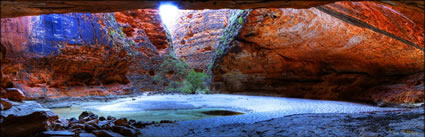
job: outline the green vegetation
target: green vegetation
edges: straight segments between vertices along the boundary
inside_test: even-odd
[[[205,82],[208,77],[208,75],[204,72],[197,72],[192,69],[188,66],[184,60],[179,60],[172,56],[173,55],[167,55],[169,56],[165,56],[163,61],[161,65],[160,66],[159,71],[154,77],[154,81],[159,84],[164,86],[166,82],[167,84],[167,90],[174,91],[178,91],[182,93],[194,94],[197,93],[206,93],[210,92],[206,85]]]
[[[217,55],[219,55],[223,54],[223,50],[221,49],[217,49],[216,52]]]
[[[165,78],[166,76],[166,74],[173,74],[173,77],[178,80],[181,80],[181,78],[185,77],[185,76],[190,68],[183,60],[179,60],[174,57],[170,55],[166,56],[164,56],[164,59],[161,65],[160,66],[159,72],[156,76],[155,74],[154,80],[161,80]]]
[[[245,10],[240,10],[239,13],[232,14],[230,18],[230,22],[223,32],[224,33],[221,38],[221,42],[219,42],[223,45],[227,45],[228,43],[227,44],[228,40],[227,42],[228,37],[232,37],[236,34],[234,34],[237,28],[236,27],[237,23],[242,24],[244,23],[244,20],[242,16],[240,16],[244,11]]]
[[[240,16],[238,20],[239,24],[243,24],[243,18],[241,17]]]
[[[203,72],[197,72],[193,70],[191,70],[186,76],[185,80],[181,83],[182,86],[180,90],[181,92],[194,94],[197,93],[204,93],[208,92],[208,89],[205,84],[205,80],[208,76]]]
[[[114,14],[110,14],[110,20],[114,22],[115,20]]]
[[[110,14],[108,15],[103,16],[103,23],[105,24],[106,32],[109,36],[108,40],[109,39],[111,41],[112,45],[114,45],[116,46],[112,48],[117,52],[121,52],[122,50],[126,51],[128,60],[129,59],[131,59],[131,61],[135,61],[136,60],[136,56],[141,55],[138,53],[139,52],[132,49],[132,48],[135,44],[133,40],[128,38],[124,32],[124,30],[123,26],[120,26],[116,21],[114,14]]]
[[[209,64],[207,68],[209,70],[211,70],[213,66],[212,64]]]
[[[123,29],[122,25],[121,27],[120,25],[120,35],[122,38],[126,38],[126,37],[123,32],[124,32]]]
[[[108,29],[110,30],[109,33],[110,37],[113,37],[115,33],[115,30],[112,28]]]

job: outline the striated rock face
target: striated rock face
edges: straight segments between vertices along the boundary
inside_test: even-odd
[[[27,16],[44,14],[78,12],[111,12],[155,8],[159,7],[162,2],[160,1],[134,1],[130,0],[108,1],[50,1],[30,0],[20,1],[4,0],[1,5],[1,17],[5,18],[21,16]],[[293,0],[281,1],[248,0],[226,1],[206,0],[201,1],[172,1],[181,9],[201,10],[206,9],[245,9],[268,8],[308,8],[332,3],[341,0],[313,1],[297,1]],[[405,8],[420,8],[424,9],[424,1],[375,1],[377,2],[390,4]]]
[[[106,30],[98,20],[102,19],[107,14],[78,14],[55,14],[30,17],[10,18],[2,19],[2,36],[7,36],[1,38],[2,45],[5,45],[7,53],[2,70],[4,75],[3,82],[12,81],[13,85],[20,88],[29,95],[28,98],[67,96],[83,96],[87,94],[98,95],[102,95],[104,90],[89,88],[88,94],[83,92],[70,93],[62,93],[75,86],[106,85],[112,83],[125,84],[129,82],[126,76],[128,65],[128,59],[124,57],[119,57],[120,53],[125,55],[125,51],[120,50],[113,46],[119,47],[119,45],[113,45]]]
[[[1,19],[1,33],[0,54],[0,87],[8,87],[6,88],[14,87],[11,84],[10,80],[7,80],[3,79],[3,74],[2,69],[4,65],[3,65],[6,61],[6,55],[8,48],[10,54],[12,49],[14,49],[18,51],[21,51],[22,46],[20,46],[24,43],[21,41],[27,41],[27,37],[29,34],[28,30],[29,28],[28,21],[29,23],[29,17],[22,17],[18,19]],[[14,45],[20,45],[16,47],[11,46]]]
[[[324,12],[318,8],[308,9],[256,9],[251,12],[247,22],[238,38],[232,42],[232,47],[229,53],[225,54],[213,70],[214,78],[213,89],[220,91],[225,91],[231,93],[267,94],[290,97],[343,100],[380,101],[388,103],[407,103],[422,102],[424,98],[421,85],[402,87],[393,91],[382,89],[380,91],[369,89],[378,85],[392,82],[397,83],[399,78],[413,74],[418,75],[423,79],[420,74],[414,74],[424,71],[424,61],[423,50],[402,40],[396,39],[376,30],[347,22]],[[343,9],[347,8],[352,9],[342,15],[355,18],[383,31],[413,43],[421,44],[421,40],[419,37],[423,36],[423,27],[410,32],[410,28],[423,26],[413,26],[406,16],[396,13],[390,9],[386,9],[379,5],[367,2],[353,2],[348,5],[361,5],[355,9],[340,3],[325,6],[327,7]],[[391,22],[391,26],[385,26],[386,22]],[[387,20],[390,18],[400,18],[397,20]],[[404,30],[393,34],[397,29]],[[385,93],[387,97],[378,96]],[[390,99],[389,95],[398,99]]]
[[[131,48],[132,63],[129,68],[129,72],[127,75],[131,82],[131,87],[136,91],[148,91],[159,90],[163,86],[154,84],[153,78],[158,70],[160,65],[163,60],[162,56],[170,54],[172,50],[170,37],[162,23],[157,9],[140,9],[138,10],[129,11],[121,12],[114,12],[117,22],[122,28],[123,34],[130,44]]]
[[[87,13],[53,14],[37,16],[1,19],[1,46],[0,63],[1,67],[0,88],[17,87],[23,91],[28,99],[74,96],[127,94],[140,91],[162,90],[170,81],[159,83],[154,80],[166,55],[175,55],[197,71],[202,71],[213,77],[212,90],[232,93],[267,94],[291,97],[326,99],[369,101],[384,104],[411,103],[423,101],[424,95],[420,91],[424,87],[418,81],[423,80],[424,62],[424,23],[423,2],[406,2],[402,1],[368,2],[316,2],[281,1],[275,2],[261,1],[257,3],[229,1],[227,6],[238,5],[234,8],[265,7],[285,7],[304,8],[318,6],[310,9],[272,8],[248,10],[225,9],[217,10],[182,10],[175,24],[166,29],[162,23],[156,9],[144,9],[124,11],[135,7],[128,8],[124,5],[114,5],[117,9],[85,9],[93,3],[69,2],[50,2],[37,8],[50,7],[59,7],[72,4],[81,6],[77,8],[70,8],[58,11],[53,9],[39,11],[33,14],[48,13],[63,13],[69,10],[100,11],[122,11],[113,13]],[[2,12],[6,17],[27,14],[28,10],[22,10],[23,13]],[[223,7],[224,2],[212,3],[208,1],[202,4],[212,4],[216,7]],[[166,77],[171,79],[176,72],[164,70]],[[2,6],[15,4],[20,2],[5,2]]]
[[[374,87],[366,91],[364,91],[364,95],[368,95],[369,96],[364,96],[358,99],[361,100],[367,100],[368,98],[372,98],[374,103],[375,102],[379,105],[385,106],[390,105],[396,105],[402,103],[423,102],[425,98],[424,91],[425,90],[424,85],[424,73],[422,72],[423,73],[419,73],[400,78],[391,82]],[[366,94],[369,93],[371,94]]]
[[[122,94],[127,94],[133,91],[126,89],[131,85],[136,85],[138,79],[147,80],[152,79],[149,72],[157,69],[154,65],[161,61],[160,54],[168,53],[168,41],[156,10],[140,10],[120,13],[104,13],[94,14],[86,13],[56,14],[14,18],[2,18],[2,31],[1,44],[4,45],[7,56],[3,59],[1,88],[17,87],[23,90],[29,99],[75,96]],[[152,85],[151,81],[144,85]],[[149,76],[148,78],[136,76]],[[151,91],[155,88],[147,88]]]
[[[206,71],[211,69],[216,55],[220,55],[224,52],[224,47],[238,34],[244,23],[246,17],[249,13],[249,10],[236,10],[222,9],[220,10],[200,10],[196,11],[190,10],[181,11],[180,16],[170,30],[172,35],[172,40],[176,57],[182,59],[191,67],[198,71]]]
[[[377,3],[375,2],[368,1],[364,2],[338,2],[317,7],[322,11],[348,22],[349,23],[363,27],[369,28],[382,34],[387,36],[401,41],[409,45],[414,46],[420,49],[424,50],[424,15],[423,8],[421,9],[417,7],[407,7],[400,4],[395,4],[389,5]]]
[[[239,12],[239,10],[233,10],[223,9],[221,10],[203,10],[195,11],[191,10],[181,11],[180,16],[174,28],[169,28],[173,31],[171,33],[173,38],[172,39],[174,47],[174,51],[177,57],[185,60],[190,66],[199,70],[205,70],[210,62],[216,51],[218,45],[217,42],[223,35],[223,31],[230,22],[230,18],[235,12]]]
[[[164,54],[168,53],[168,40],[165,28],[163,26],[157,9],[139,9],[132,11],[116,12],[114,13],[118,23],[123,27],[123,30],[127,37],[133,38],[136,44],[144,41],[135,38],[139,35],[144,35],[139,32],[139,30],[143,30],[145,34],[149,38],[148,40],[154,45],[160,54]]]
[[[16,1],[9,1],[2,1],[1,8],[1,18],[10,17],[25,16],[45,14],[58,13],[81,12],[112,12],[132,10],[141,9],[147,9],[160,7],[161,1],[134,1],[130,0],[108,1],[40,1],[36,0]],[[223,1],[208,0],[204,0],[202,1],[172,1],[181,9],[196,9],[200,10],[207,9],[238,9],[259,8],[263,8],[267,7],[272,8],[283,8],[287,7],[294,8],[307,8],[325,4],[334,2],[336,0],[324,1],[274,1],[252,0]],[[415,5],[423,5],[423,3],[419,3]]]

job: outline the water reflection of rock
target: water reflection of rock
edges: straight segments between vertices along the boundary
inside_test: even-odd
[[[206,111],[202,112],[203,114],[212,115],[225,116],[240,115],[245,113],[231,111],[225,110],[213,110],[211,111]]]

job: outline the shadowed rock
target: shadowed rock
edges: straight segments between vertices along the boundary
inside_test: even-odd
[[[34,102],[26,101],[22,103],[16,102],[11,102],[14,106],[8,110],[2,111],[0,118],[0,132],[0,136],[30,136],[35,134],[41,132],[51,129],[51,125],[54,125],[54,121],[58,120],[58,116],[52,112],[43,110],[41,106]]]
[[[213,111],[208,111],[202,112],[203,114],[212,115],[225,116],[240,115],[245,113],[231,111],[223,110],[215,110]]]
[[[24,100],[25,100],[25,94],[20,89],[14,88],[7,88],[5,93],[3,95],[3,92],[0,96],[0,97],[10,99],[8,100],[21,102]]]
[[[0,102],[1,108],[0,110],[4,111],[2,110],[7,110],[11,108],[12,106],[12,104],[6,99],[4,99],[0,98]]]

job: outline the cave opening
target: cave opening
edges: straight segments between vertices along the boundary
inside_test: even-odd
[[[173,24],[173,22],[175,22],[177,17],[179,16],[179,10],[177,6],[172,4],[173,3],[168,3],[164,4],[161,4],[159,8],[158,7],[159,13],[160,18],[161,16],[161,20],[164,25],[169,28],[174,27]]]
[[[424,19],[424,1],[217,1],[124,1],[1,1],[0,87],[0,136],[159,136],[357,136],[424,136]]]

